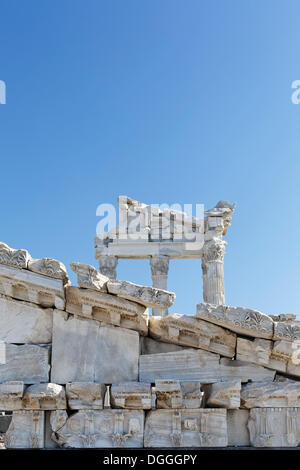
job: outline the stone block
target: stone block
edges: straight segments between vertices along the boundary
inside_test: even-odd
[[[231,358],[235,355],[236,339],[236,334],[206,321],[188,315],[172,314],[162,317],[156,316],[149,318],[149,334],[154,338],[163,341],[180,345],[184,345],[188,347],[198,348],[213,352]]]
[[[90,265],[77,262],[72,262],[70,266],[72,270],[77,276],[77,281],[80,288],[86,288],[98,291],[107,292],[107,288],[106,285],[109,279],[108,277],[101,274],[92,266]]]
[[[9,247],[9,246],[2,242],[0,242],[0,264],[2,265],[6,265],[15,267],[20,269],[25,268],[27,268],[28,262],[31,257],[27,251],[28,250],[18,249],[13,249]]]
[[[203,393],[201,390],[201,386],[200,382],[179,382],[178,380],[156,380],[155,385],[152,389],[152,400],[153,398],[152,408],[163,409],[176,409],[180,408],[187,409],[196,409],[201,407],[202,403]]]
[[[136,382],[124,382],[126,383],[114,384],[110,387],[110,403],[113,408],[140,409],[151,409],[152,402],[151,391],[151,384]]]
[[[65,390],[63,386],[52,383],[45,383],[41,384],[37,384],[29,386],[26,390],[22,400],[23,408],[29,410],[63,410],[67,408]]]
[[[242,382],[247,382],[250,380],[260,381],[267,380],[274,380],[275,372],[260,366],[241,361],[235,361],[225,358],[220,359],[219,355],[202,350],[191,351],[185,350],[186,351],[145,355],[141,355],[139,361],[139,371],[140,381],[153,383],[159,379],[173,379],[181,381],[198,381],[202,383],[212,383],[224,380],[238,379]]]
[[[5,343],[2,343],[3,348],[3,353],[0,354],[1,359],[0,364],[0,382],[15,381],[21,381],[25,384],[31,384],[49,382],[49,348],[36,345],[24,344],[26,345],[17,345]]]
[[[51,278],[62,280],[64,285],[68,284],[69,280],[67,272],[65,266],[60,261],[50,258],[44,258],[42,259],[29,259],[27,268],[31,271]]]
[[[52,412],[50,420],[53,432],[52,437],[61,447],[74,448],[110,448],[114,447],[133,448],[138,448],[143,447],[144,421],[144,412],[140,410],[80,410],[69,417],[62,414],[57,415],[56,411]]]
[[[241,392],[241,407],[246,408],[258,408],[277,407],[281,408],[286,407],[300,407],[300,382],[288,380],[284,382],[263,382],[255,383],[255,382],[244,385]]]
[[[148,321],[149,313],[147,308],[138,304],[118,297],[113,295],[95,291],[90,289],[86,289],[70,286],[66,288],[66,299],[67,297],[66,311],[75,315],[84,317],[126,328],[135,330],[139,332],[143,335],[147,335],[148,331]]]
[[[139,336],[136,331],[104,324],[93,320],[78,317],[71,315],[66,319],[65,313],[60,311],[54,311],[53,334],[53,345],[51,379],[52,383],[64,384],[71,382],[94,382],[110,384],[126,381],[136,381],[138,377]]]
[[[64,309],[65,303],[64,285],[62,280],[49,277],[26,270],[0,264],[0,294],[20,300],[40,305],[44,307],[54,307]]]
[[[156,408],[168,409],[169,408],[182,408],[183,401],[182,396],[181,386],[179,380],[168,380],[156,380],[155,383],[156,405]]]
[[[300,342],[300,321],[294,320],[295,321],[290,320],[292,321],[284,321],[274,322],[274,333],[273,340],[297,341]]]
[[[242,335],[261,338],[269,339],[273,338],[274,323],[271,317],[255,310],[240,307],[236,307],[221,305],[218,306],[206,303],[197,304],[197,310],[196,317],[197,317],[228,329]]]
[[[22,399],[24,391],[24,383],[21,381],[12,381],[8,382],[0,383],[0,410],[4,411],[8,411],[21,410],[22,408]]]
[[[190,382],[181,382],[182,400],[182,408],[191,409],[196,409],[201,407],[202,406],[203,394],[200,382],[194,381]]]
[[[32,303],[16,300],[0,295],[0,341],[8,343],[19,343],[44,344],[51,343],[52,337],[53,309],[43,309]]]
[[[283,340],[274,342],[260,339],[256,339],[253,341],[242,338],[238,338],[237,343],[237,359],[261,365],[276,371],[285,373],[296,377],[300,377],[299,344]]]
[[[0,409],[5,411],[28,410],[45,410],[66,409],[66,400],[64,387],[56,384],[48,383],[44,383],[32,385],[26,388],[24,394],[24,383],[15,381],[16,382],[6,382],[0,385]]]
[[[105,384],[96,383],[90,382],[73,382],[66,384],[66,392],[68,403],[69,408],[74,410],[87,409],[103,409],[106,390]]]
[[[226,410],[216,409],[199,409],[165,410],[153,410],[147,413],[146,417],[145,428],[144,447],[180,447],[227,447],[227,433]]]
[[[227,418],[228,440],[228,446],[239,447],[250,447],[250,437],[248,428],[249,410],[241,409],[227,409]]]
[[[44,420],[45,416],[43,411],[14,411],[10,425],[5,435],[4,440],[5,447],[8,449],[13,448],[44,448]]]
[[[214,384],[204,385],[204,391],[206,406],[214,408],[219,408],[236,409],[240,407],[241,381],[239,380],[233,380],[231,381],[227,381],[212,383]]]
[[[248,424],[251,445],[255,447],[297,447],[300,443],[300,408],[257,408],[251,409]]]
[[[150,308],[167,308],[173,305],[176,298],[175,293],[171,292],[161,289],[148,286],[143,286],[132,283],[127,281],[113,280],[109,280],[107,284],[107,288],[109,293],[114,294],[122,298],[133,301]]]

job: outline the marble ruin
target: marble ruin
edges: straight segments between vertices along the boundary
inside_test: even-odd
[[[119,197],[119,226],[103,236],[97,235],[95,242],[99,271],[94,267],[77,261],[69,265],[77,277],[77,286],[71,285],[67,271],[61,262],[47,258],[34,260],[26,250],[10,248],[6,243],[0,243],[0,440],[5,448],[122,448],[253,447],[298,447],[300,443],[300,322],[294,314],[268,315],[252,309],[225,305],[223,264],[226,243],[223,239],[230,225],[235,206],[221,200],[212,210],[205,211],[202,219],[171,209],[162,210],[125,197]],[[194,315],[167,312],[175,301],[175,293],[167,291],[168,263],[175,258],[202,259],[203,297],[196,307]],[[117,279],[116,271],[118,259],[140,259],[149,259],[153,286],[144,286]],[[181,229],[185,223],[194,234],[203,233],[203,243],[188,246]],[[137,238],[127,236],[138,228]]]

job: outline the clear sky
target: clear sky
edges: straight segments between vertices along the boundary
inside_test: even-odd
[[[0,0],[0,77],[7,85],[7,103],[0,106],[0,196],[1,200],[0,239],[15,248],[27,248],[33,257],[53,257],[65,263],[79,261],[95,265],[93,241],[97,224],[96,207],[101,203],[115,203],[119,193],[149,203],[203,203],[208,209],[223,198],[238,205],[226,239],[228,243],[225,265],[226,300],[229,305],[247,306],[268,313],[300,313],[300,260],[299,239],[300,105],[291,104],[292,82],[300,78],[299,42],[300,1],[256,0],[84,0]],[[170,263],[169,288],[177,293],[177,299],[172,311],[194,314],[196,305],[202,299],[201,260],[185,260]],[[146,284],[152,283],[148,261],[120,261],[118,278]]]

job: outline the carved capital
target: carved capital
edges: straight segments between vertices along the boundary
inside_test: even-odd
[[[29,253],[25,250],[21,249],[13,249],[4,243],[0,242],[0,263],[3,264],[9,265],[18,268],[27,268],[28,262],[29,261],[30,257]]]
[[[118,258],[115,256],[102,256],[98,258],[99,262],[99,269],[102,274],[110,278],[111,279],[116,279],[116,270],[118,262]]]
[[[169,263],[169,258],[165,256],[156,256],[150,258],[150,263],[152,276],[166,276],[168,275]]]
[[[215,238],[213,238],[213,239],[206,242],[205,243],[203,247],[203,255],[202,260],[205,265],[205,263],[214,262],[223,262],[225,251],[226,242],[221,239]]]

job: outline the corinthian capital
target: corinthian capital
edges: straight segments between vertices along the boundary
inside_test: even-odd
[[[150,258],[150,263],[152,276],[156,276],[161,275],[167,276],[168,275],[169,263],[169,258],[165,256],[156,256]]]
[[[99,262],[99,269],[102,274],[110,278],[111,279],[116,279],[116,271],[118,260],[119,259],[115,256],[102,256],[98,258]]]
[[[203,255],[202,259],[204,263],[213,262],[223,262],[225,251],[225,247],[227,243],[221,239],[217,238],[213,238],[212,240],[206,241],[203,247]]]

